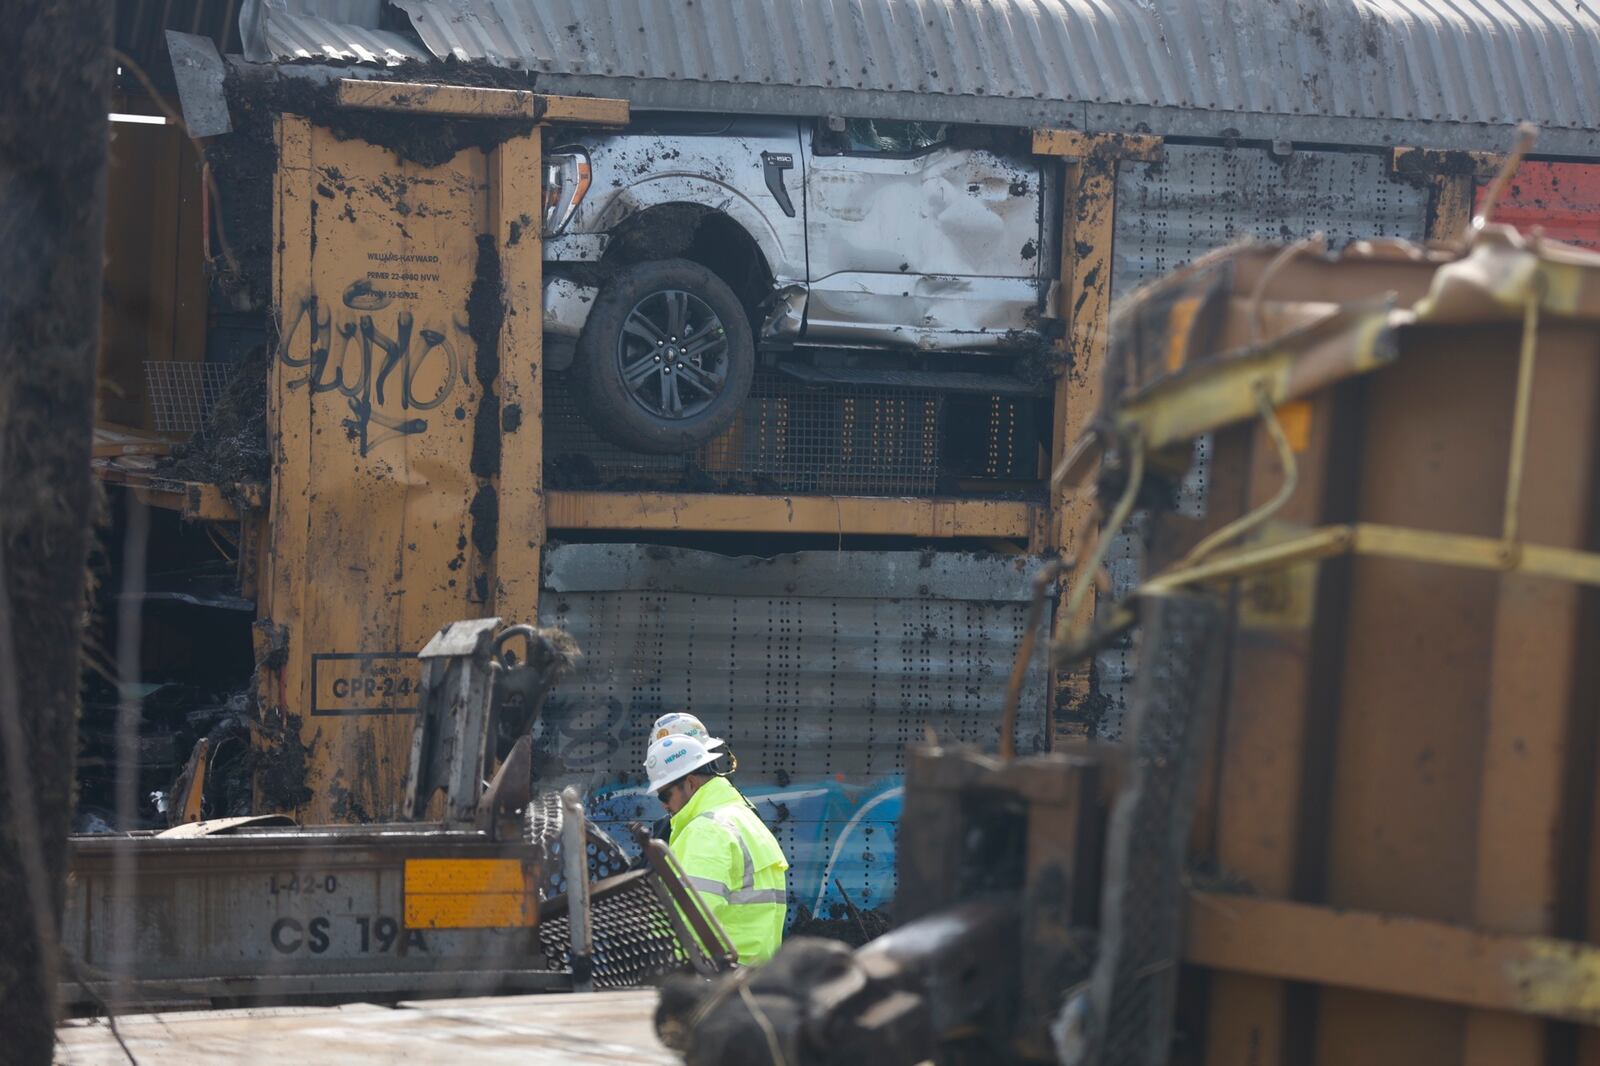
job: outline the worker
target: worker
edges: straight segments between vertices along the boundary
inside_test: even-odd
[[[724,755],[701,738],[683,733],[650,740],[645,765],[649,791],[659,798],[670,814],[670,847],[707,910],[722,926],[744,966],[770,960],[780,946],[786,910],[786,860],[776,839],[726,777],[717,775],[715,765]]]
[[[726,757],[726,764],[719,758],[714,771],[719,777],[727,777],[737,770],[738,759],[722,738],[712,737],[702,721],[696,716],[683,712],[670,712],[659,717],[651,729],[651,739],[656,741],[673,734],[687,735],[701,740],[708,748],[722,752]],[[652,824],[649,834],[655,839],[666,841],[670,834],[670,817],[662,817]],[[754,813],[755,807],[745,799],[746,806]]]
[[[710,749],[727,751],[726,742],[721,738],[711,737],[703,722],[696,716],[683,712],[670,712],[660,716],[652,727],[650,735],[651,743],[677,733],[699,739]],[[651,838],[667,841],[671,835],[670,814],[656,820],[650,827]],[[737,760],[728,752],[734,767],[723,769],[719,760],[719,776],[726,776],[736,768]]]
[[[683,712],[670,712],[660,716],[651,728],[651,742],[676,734],[689,736],[700,740],[711,748],[718,749],[725,748],[725,742],[720,738],[711,737],[703,722],[696,716]]]

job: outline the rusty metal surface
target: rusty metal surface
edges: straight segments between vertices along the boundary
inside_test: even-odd
[[[1561,932],[1559,904],[1575,887],[1556,880],[1573,867],[1574,781],[1585,781],[1586,710],[1594,701],[1571,642],[1583,639],[1578,605],[1593,595],[1566,584],[1364,559],[1355,565],[1333,790],[1328,901],[1519,932]],[[1496,535],[1504,506],[1498,479],[1511,436],[1515,332],[1462,328],[1420,335],[1368,400],[1366,444],[1374,458],[1361,466],[1359,506],[1364,518]],[[1522,516],[1558,544],[1583,545],[1592,537],[1594,334],[1553,329],[1541,335],[1533,403],[1542,412],[1529,443],[1546,457],[1528,468]],[[1323,1009],[1351,1022],[1374,1018],[1359,1051],[1343,1026],[1326,1029],[1320,1047],[1333,1063],[1425,1038],[1443,1047],[1460,1040],[1468,1062],[1491,1062],[1497,1053],[1537,1059],[1548,1036],[1533,1023],[1509,1029],[1502,1018],[1444,1013],[1397,1018],[1383,1008],[1343,994],[1325,996]],[[1388,743],[1374,746],[1360,731],[1384,728]],[[1439,383],[1449,379],[1449,404],[1439,405]],[[1454,1061],[1441,1050],[1432,1061]]]
[[[1549,238],[1600,251],[1600,168],[1592,164],[1529,161],[1521,164],[1510,187],[1494,212],[1494,221],[1513,225],[1524,230],[1537,227]],[[1481,204],[1484,188],[1477,189],[1477,202]]]
[[[1272,896],[1287,897],[1295,890],[1296,873],[1314,846],[1300,831],[1299,809],[1306,787],[1306,759],[1329,705],[1328,655],[1316,651],[1329,645],[1329,606],[1337,600],[1344,569],[1305,563],[1241,584],[1231,654],[1229,708],[1218,739],[1213,844],[1218,865]],[[1255,1049],[1270,1062],[1293,1061],[1294,1022],[1287,1013],[1289,991],[1282,982],[1228,972],[1214,977],[1208,1009],[1207,1055],[1216,1062],[1241,1061]],[[1308,435],[1296,456],[1302,465],[1303,487],[1277,515],[1268,538],[1312,528],[1339,515],[1327,489],[1329,458],[1346,443],[1347,426],[1335,424],[1340,411],[1331,393],[1310,404]],[[1239,426],[1229,432],[1249,441],[1250,461],[1244,506],[1255,508],[1269,500],[1284,478],[1265,430]],[[1318,627],[1317,607],[1322,606],[1324,619]]]
[[[547,703],[535,751],[554,779],[588,785],[591,818],[610,829],[662,813],[642,787],[642,741],[656,716],[672,709],[694,713],[726,737],[740,764],[734,779],[781,842],[788,860],[791,903],[841,908],[836,882],[860,908],[879,906],[895,893],[893,828],[901,806],[904,747],[932,731],[943,741],[995,745],[1005,677],[1026,618],[1034,558],[931,552],[809,551],[767,559],[736,558],[651,545],[562,545],[548,551],[542,621],[567,629],[586,651],[582,667]],[[1032,670],[1023,693],[1018,744],[1025,753],[1045,746],[1043,669]]]
[[[630,97],[639,107],[814,114],[830,113],[1128,130],[1143,122],[1159,134],[1197,133],[1344,143],[1424,143],[1444,147],[1499,147],[1504,128],[1523,117],[1555,130],[1590,131],[1600,124],[1600,26],[1592,14],[1537,0],[1496,0],[1493,4],[1416,0],[1379,6],[1303,1],[1254,10],[1247,20],[1223,3],[1011,0],[977,6],[946,0],[844,0],[754,8],[729,0],[620,1],[597,20],[579,0],[400,0],[414,30],[433,56],[488,60],[535,71],[552,90]],[[332,48],[351,50],[339,26],[319,27]],[[1452,124],[1428,138],[1429,124]]]
[[[1595,600],[1595,590],[1569,583],[1510,573],[1501,579],[1493,616],[1477,826],[1478,848],[1472,922],[1481,928],[1507,933],[1548,935],[1563,932],[1561,908],[1574,894],[1571,858],[1585,846],[1573,836],[1586,819],[1569,808],[1574,749],[1592,746],[1592,691],[1586,689],[1583,667],[1589,651],[1583,630],[1585,602]],[[1600,361],[1595,360],[1595,334],[1571,332],[1542,337],[1531,399],[1525,475],[1519,503],[1520,535],[1534,543],[1576,549],[1590,547],[1597,434],[1600,417]],[[1533,1062],[1547,1053],[1548,1041],[1544,1027],[1529,1019],[1511,1020],[1479,1012],[1468,1017],[1466,1066],[1516,1059]]]
[[[1336,904],[1464,922],[1471,921],[1476,847],[1470,827],[1478,801],[1496,598],[1501,579],[1490,574],[1381,559],[1360,559],[1353,569],[1334,786],[1328,899]],[[1485,475],[1502,468],[1508,440],[1514,360],[1493,356],[1493,345],[1463,329],[1438,339],[1434,348],[1397,361],[1369,396],[1358,506],[1361,517],[1430,529],[1450,529],[1490,535],[1499,530],[1500,493],[1485,490]],[[1439,383],[1450,381],[1450,405],[1438,404]]]
[[[211,1066],[223,1062],[249,1066],[290,1061],[311,1066],[332,1066],[469,1060],[491,1066],[673,1066],[681,1061],[658,1042],[652,1022],[657,992],[642,990],[581,996],[531,996],[401,1002],[397,1007],[357,1004],[331,1008],[273,1008],[125,1016],[118,1025],[138,1061],[176,1066]],[[123,1066],[129,1061],[103,1023],[74,1021],[59,1028],[58,1061],[65,1066]]]

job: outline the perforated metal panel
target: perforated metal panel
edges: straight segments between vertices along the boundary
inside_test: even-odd
[[[540,619],[568,629],[584,650],[583,667],[551,696],[543,713],[537,757],[547,774],[588,787],[590,816],[622,842],[627,821],[658,819],[663,810],[643,792],[642,751],[649,725],[666,710],[688,710],[728,740],[740,763],[734,781],[777,835],[790,862],[790,900],[827,913],[842,904],[837,885],[862,909],[884,905],[894,892],[894,825],[900,810],[905,747],[931,733],[943,740],[995,746],[1005,680],[1024,627],[1034,558],[941,553],[815,552],[752,560],[637,545],[568,545],[549,551]],[[1045,738],[1043,673],[1035,668],[1024,692],[1017,744],[1024,751],[1043,749]]]
[[[1119,170],[1114,238],[1113,298],[1125,295],[1139,284],[1160,277],[1205,252],[1247,236],[1265,240],[1294,240],[1321,230],[1335,248],[1358,238],[1395,237],[1420,240],[1426,235],[1427,189],[1390,177],[1387,153],[1297,151],[1279,160],[1264,149],[1169,144],[1160,163],[1123,165]]]
[[[1247,237],[1278,241],[1295,240],[1321,231],[1335,250],[1353,240],[1386,237],[1420,241],[1426,238],[1428,191],[1390,176],[1386,153],[1296,151],[1285,159],[1277,159],[1264,149],[1169,145],[1160,164],[1124,164],[1119,171],[1114,237],[1113,299],[1127,296],[1141,284],[1164,275],[1213,249]],[[1096,673],[1102,711],[1095,732],[1108,739],[1120,739],[1132,677],[1133,639],[1127,638],[1097,656]],[[1144,516],[1138,514],[1107,551],[1115,596],[1121,597],[1138,584],[1143,570]],[[1179,494],[1179,512],[1195,519],[1204,516],[1209,476],[1209,437],[1197,442],[1196,459]]]
[[[601,438],[579,413],[564,374],[548,375],[545,386],[545,469],[547,486],[564,489],[680,488],[693,491],[782,492],[911,497],[984,490],[982,481],[994,482],[987,492],[1014,491],[1018,482],[1038,482],[1036,454],[1043,436],[1037,399],[981,394],[941,394],[931,389],[897,385],[810,385],[773,373],[758,373],[745,406],[728,432],[687,455],[645,455],[625,450]]]
[[[927,495],[933,492],[939,469],[942,396],[926,390],[882,386],[830,387],[807,386],[774,374],[760,374],[734,426],[727,433],[690,453],[679,455],[643,455],[622,449],[601,438],[580,415],[563,376],[551,375],[546,382],[546,480],[560,488],[613,488],[649,485],[684,487],[699,491],[815,492],[863,495]]]

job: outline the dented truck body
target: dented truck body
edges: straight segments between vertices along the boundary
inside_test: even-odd
[[[1045,170],[1015,134],[928,123],[678,114],[642,117],[628,131],[582,134],[552,150],[545,172],[546,315],[552,369],[574,369],[579,407],[592,427],[613,443],[640,452],[683,453],[705,444],[727,430],[748,396],[756,366],[862,366],[923,374],[928,356],[949,356],[946,367],[1013,382],[1009,363],[985,357],[1037,348],[1053,287],[1046,246]]]
[[[547,289],[610,251],[613,233],[645,228],[656,256],[694,238],[693,227],[649,227],[649,212],[668,205],[697,205],[737,226],[761,253],[764,339],[808,346],[881,346],[888,349],[981,350],[1006,346],[1037,325],[1051,281],[1050,257],[1040,254],[1046,231],[1042,169],[1036,156],[961,142],[945,124],[851,121],[835,132],[827,123],[775,118],[646,115],[629,130],[576,138],[555,154],[583,153],[592,176],[581,200],[547,225],[545,259],[554,268]],[[547,332],[576,339],[592,305],[574,301],[559,315],[546,314]]]

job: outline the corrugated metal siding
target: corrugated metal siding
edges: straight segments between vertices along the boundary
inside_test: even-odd
[[[1215,248],[1246,237],[1288,241],[1322,231],[1334,249],[1357,239],[1384,237],[1422,241],[1427,235],[1428,190],[1391,177],[1384,155],[1353,152],[1298,152],[1279,160],[1264,150],[1168,145],[1163,163],[1123,165],[1119,171],[1114,239],[1113,298],[1117,298]],[[1119,739],[1131,684],[1134,651],[1130,637],[1096,657],[1098,691],[1104,698],[1099,734]],[[1145,519],[1138,515],[1128,530],[1114,539],[1107,556],[1115,598],[1124,596],[1141,580]],[[1197,443],[1197,458],[1179,495],[1179,511],[1197,519],[1204,514],[1209,464],[1209,440]]]
[[[432,53],[520,66],[549,74],[1193,108],[1279,114],[1501,123],[1528,117],[1549,126],[1591,129],[1600,124],[1600,22],[1586,8],[1542,0],[1295,0],[1246,5],[1226,0],[773,0],[523,0],[397,0]]]
[[[259,63],[276,59],[311,59],[395,65],[407,59],[429,59],[427,51],[400,33],[378,29],[383,0],[244,0],[240,16],[240,27],[246,58]]]
[[[740,761],[735,781],[776,833],[789,859],[791,903],[839,905],[839,895],[826,887],[841,881],[857,906],[880,906],[894,894],[894,835],[907,744],[921,741],[929,728],[942,740],[994,746],[1006,677],[1025,623],[1030,574],[1040,560],[947,553],[809,552],[758,560],[639,545],[568,545],[549,551],[540,619],[569,630],[586,654],[580,673],[556,691],[544,712],[538,744],[545,776],[586,785],[596,820],[621,838],[627,821],[658,818],[662,809],[642,792],[643,739],[656,716],[669,710],[689,710],[727,738]],[[1045,676],[1036,668],[1024,694],[1017,742],[1024,751],[1045,746]]]

